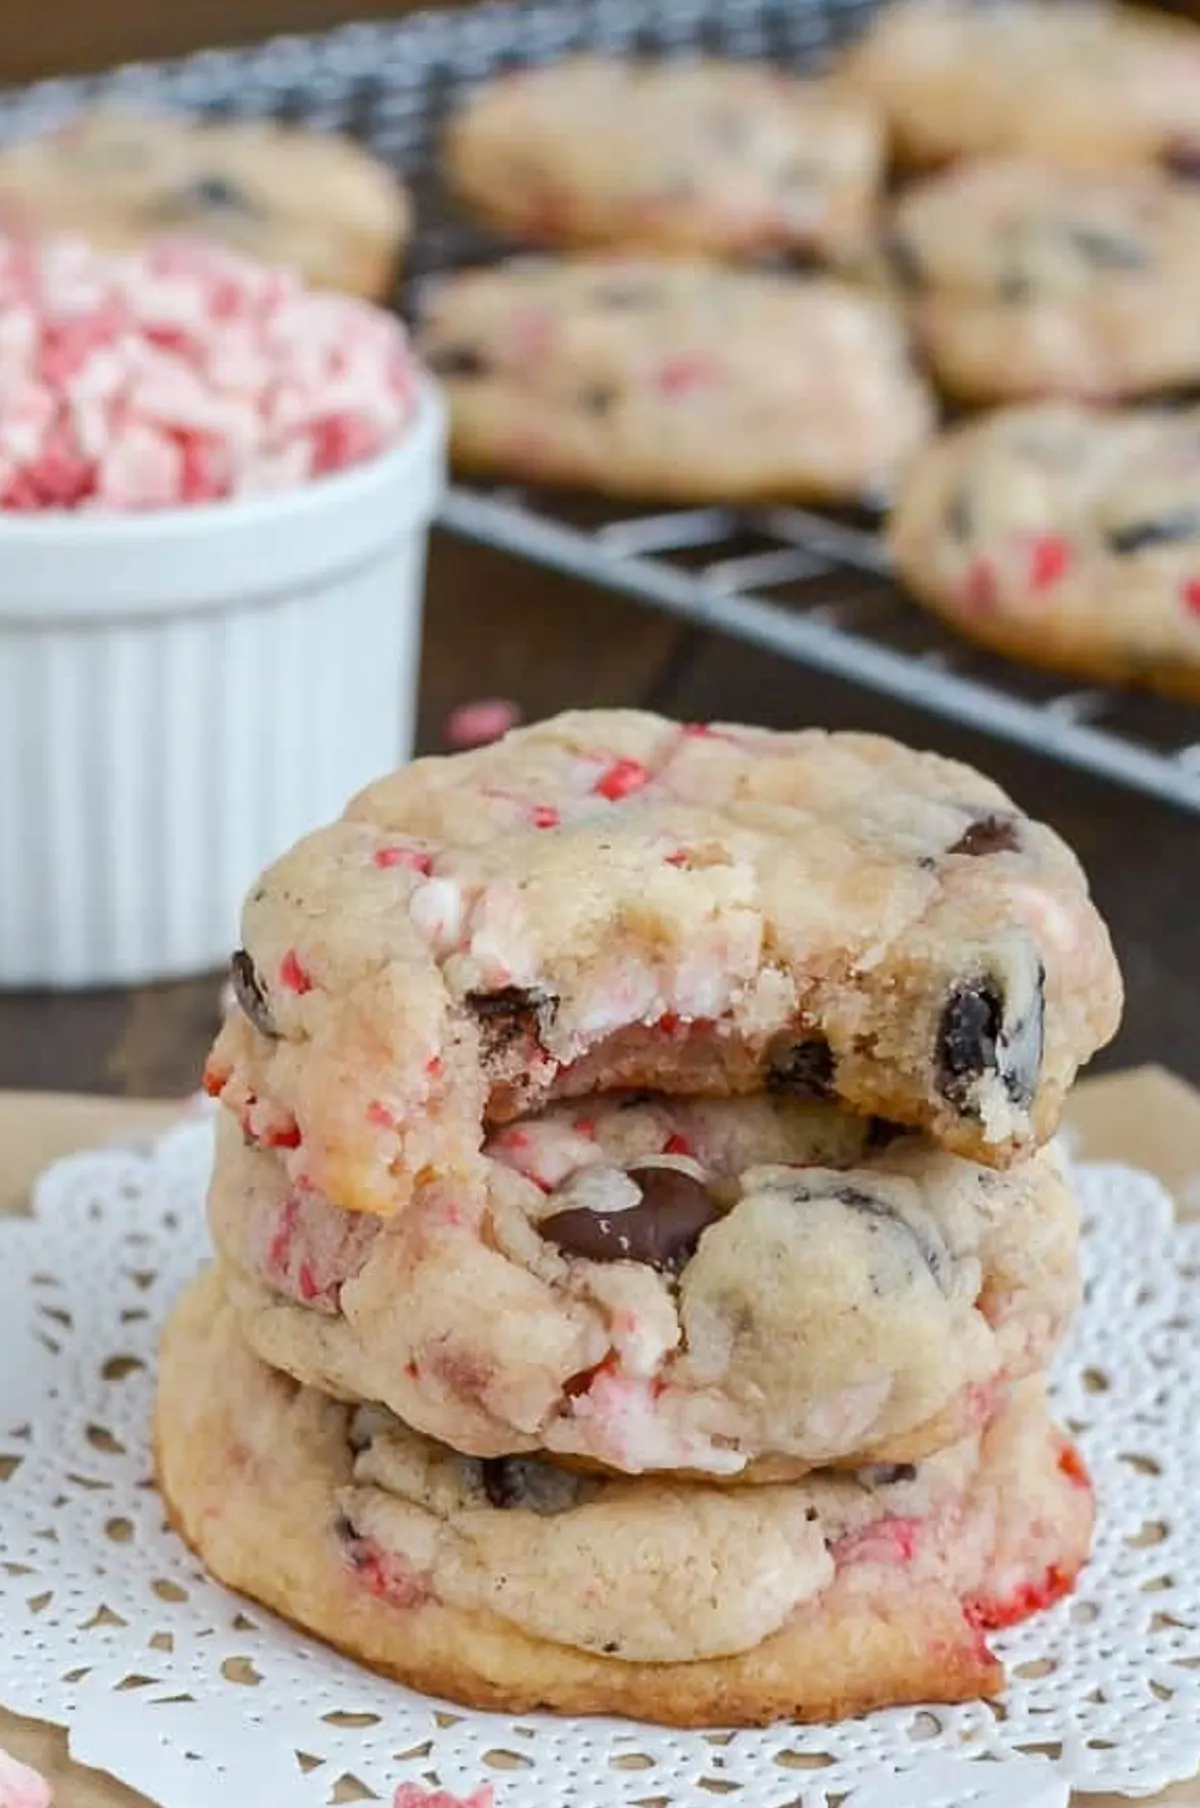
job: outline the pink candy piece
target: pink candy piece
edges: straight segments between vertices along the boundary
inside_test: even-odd
[[[392,1808],[493,1808],[494,1797],[492,1786],[486,1783],[466,1798],[455,1797],[444,1791],[429,1791],[418,1784],[400,1784],[394,1795]]]
[[[137,511],[198,504],[290,487],[367,462],[404,437],[417,401],[415,369],[401,323],[385,312],[351,297],[306,290],[299,279],[210,245],[163,239],[127,257],[104,254],[73,238],[0,237],[0,508],[18,511],[90,509]]]
[[[52,1799],[49,1784],[41,1774],[20,1762],[0,1747],[0,1808],[51,1808]],[[401,1808],[418,1808],[415,1804],[403,1804]],[[479,1803],[479,1808],[490,1808],[486,1801]]]
[[[517,704],[510,699],[492,698],[467,702],[454,709],[447,718],[443,730],[443,739],[450,748],[460,750],[486,745],[499,739],[520,721],[521,713]]]

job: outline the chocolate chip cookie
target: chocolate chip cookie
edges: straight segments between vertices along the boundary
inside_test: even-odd
[[[400,182],[388,167],[347,138],[256,121],[215,121],[105,110],[80,114],[59,130],[0,150],[0,221],[7,230],[76,231],[106,249],[124,251],[160,234],[213,238],[268,263],[296,269],[310,284],[379,298],[389,293],[409,226],[409,204]]]
[[[450,402],[453,456],[460,469],[665,500],[848,499],[884,492],[933,424],[931,395],[910,364],[903,321],[888,303],[836,281],[723,269],[682,260],[660,263],[626,256],[571,261],[529,258],[448,279],[430,293],[420,343]]]
[[[862,251],[872,223],[883,172],[883,133],[873,105],[826,82],[801,79],[761,65],[702,59],[655,63],[582,54],[548,67],[507,74],[484,84],[454,120],[446,143],[451,183],[474,210],[510,233],[547,243],[631,247],[739,258],[781,251],[843,260]]]
[[[895,152],[908,165],[926,165],[978,153],[1017,152],[1080,165],[1155,159],[1193,175],[1200,165],[1200,30],[1194,22],[1103,0],[901,0],[883,11],[865,37],[846,57],[842,73],[851,86],[882,109],[892,131]]]
[[[354,1409],[278,1376],[248,1352],[211,1271],[182,1300],[164,1336],[156,1430],[158,1478],[174,1524],[216,1576],[377,1669],[438,1696],[507,1712],[613,1713],[684,1726],[828,1719],[895,1702],[956,1700],[996,1693],[1004,1677],[983,1636],[1069,1592],[1090,1545],[1093,1496],[1077,1452],[1050,1423],[1037,1383],[1017,1394],[981,1435],[919,1466],[743,1489],[570,1475],[535,1457],[481,1462],[429,1442],[377,1407]]]
[[[1052,1135],[1075,1069],[1115,1032],[1121,1001],[1120,973],[1076,858],[1051,830],[1021,814],[1003,791],[968,767],[867,735],[676,723],[636,710],[568,713],[471,752],[418,761],[363,792],[342,820],[308,837],[265,874],[248,899],[234,977],[241,1003],[211,1055],[207,1081],[261,1143],[283,1149],[291,1173],[346,1208],[395,1213],[424,1174],[471,1179],[486,1127],[534,1112],[550,1100],[634,1087],[717,1098],[758,1092],[841,1101],[849,1110],[919,1127],[957,1153],[1003,1167]]]
[[[1114,400],[1200,381],[1200,312],[1193,301],[1200,286],[1200,188],[1145,165],[1105,171],[1081,170],[1021,159],[991,159],[958,165],[906,191],[894,207],[884,241],[886,262],[918,342],[943,388],[962,401],[983,402],[1052,395]]]
[[[345,1210],[288,1178],[279,1153],[248,1145],[231,1113],[223,1113],[209,1212],[214,1239],[230,1272],[226,1281],[250,1346],[272,1365],[337,1395],[386,1403],[410,1424],[466,1453],[489,1457],[542,1449],[628,1473],[689,1470],[737,1480],[788,1479],[820,1465],[913,1460],[976,1430],[1002,1384],[1046,1365],[1079,1297],[1074,1199],[1052,1151],[999,1174],[837,1108],[766,1096],[732,1101],[613,1095],[562,1105],[497,1130],[487,1142],[477,1185],[427,1180],[404,1212],[389,1220]]]
[[[1016,658],[1089,678],[1141,685],[1185,698],[1200,699],[1200,410],[1108,412],[1068,403],[1047,403],[1007,409],[948,433],[917,462],[897,502],[888,538],[899,571],[917,599],[970,638]]]

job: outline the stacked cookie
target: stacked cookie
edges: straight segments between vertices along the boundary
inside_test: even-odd
[[[970,769],[869,736],[677,725],[631,711],[569,714],[472,753],[420,762],[373,787],[270,870],[250,897],[233,975],[239,1001],[211,1057],[207,1084],[222,1102],[209,1216],[220,1259],[181,1305],[165,1340],[157,1437],[161,1483],[178,1526],[217,1574],[362,1659],[428,1691],[512,1711],[620,1712],[686,1724],[829,1717],[888,1702],[992,1693],[1002,1676],[982,1637],[1068,1589],[1089,1545],[1092,1496],[1077,1456],[1048,1418],[1040,1378],[1078,1299],[1077,1222],[1069,1185],[1047,1141],[1077,1066],[1115,1030],[1121,986],[1107,937],[1070,850]]]

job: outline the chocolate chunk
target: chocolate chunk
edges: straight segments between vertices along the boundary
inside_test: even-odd
[[[1106,536],[1109,549],[1120,555],[1133,554],[1154,546],[1185,542],[1196,538],[1200,531],[1200,510],[1183,509],[1155,518],[1149,518],[1111,529]]]
[[[453,344],[443,347],[434,347],[426,355],[427,364],[436,374],[450,378],[471,379],[483,378],[490,373],[490,362],[477,348],[462,344]]]
[[[598,1262],[626,1260],[645,1264],[660,1272],[678,1273],[694,1252],[704,1230],[722,1215],[719,1203],[702,1183],[679,1169],[635,1166],[627,1171],[641,1191],[641,1202],[624,1210],[607,1214],[573,1206],[544,1218],[538,1226],[541,1235],[558,1246],[566,1254]]]
[[[590,415],[601,417],[608,414],[616,402],[618,393],[614,387],[597,385],[587,389],[580,395],[580,406]]]
[[[230,978],[239,1005],[251,1023],[262,1035],[277,1040],[280,1033],[276,1026],[263,988],[252,960],[245,949],[235,951],[230,964]]]
[[[255,215],[262,211],[245,190],[228,177],[215,172],[201,176],[179,191],[176,199],[183,207]]]
[[[357,1542],[359,1535],[350,1518],[345,1513],[339,1513],[334,1523],[335,1535],[344,1542],[349,1543]]]
[[[520,1466],[510,1458],[493,1458],[484,1460],[480,1463],[480,1480],[489,1504],[494,1508],[507,1509],[519,1505],[523,1492],[522,1476]]]
[[[1012,814],[988,813],[978,818],[967,827],[955,843],[948,849],[948,853],[980,857],[1007,851],[1019,851],[1021,846],[1018,817]]]
[[[834,1088],[835,1060],[828,1042],[818,1036],[799,1041],[791,1041],[781,1037],[769,1052],[765,1088],[771,1093],[823,1099],[833,1096]]]
[[[902,290],[911,294],[919,294],[925,288],[925,273],[919,256],[912,242],[898,232],[892,231],[884,235],[883,250],[889,268]]]
[[[508,986],[492,992],[474,991],[467,994],[465,1002],[478,1020],[484,1061],[494,1060],[515,1043],[529,1039],[540,1044],[541,1038],[553,1022],[558,1001],[533,989]]]
[[[1148,268],[1150,260],[1143,246],[1128,237],[1091,226],[1068,226],[1065,230],[1065,239],[1083,259],[1097,268],[1107,270],[1138,270]]]
[[[962,1109],[968,1109],[971,1087],[988,1074],[998,1075],[1011,1102],[1027,1107],[1036,1093],[1042,1058],[1044,1022],[1044,972],[1040,964],[1027,1006],[1009,1020],[1004,995],[996,980],[984,978],[956,987],[948,1000],[939,1026],[937,1055],[940,1087],[945,1098]]]
[[[1188,181],[1200,180],[1200,140],[1185,140],[1181,139],[1168,144],[1160,154],[1160,163],[1168,173]]]

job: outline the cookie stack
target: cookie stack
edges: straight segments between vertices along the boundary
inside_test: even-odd
[[[267,872],[249,898],[233,975],[239,1001],[212,1054],[206,1080],[222,1104],[209,1215],[220,1258],[180,1305],[164,1341],[157,1435],[160,1480],[177,1526],[217,1575],[368,1663],[426,1691],[495,1709],[622,1713],[684,1725],[827,1718],[886,1703],[991,1694],[1003,1677],[983,1638],[1068,1590],[1089,1546],[1092,1495],[1077,1455],[1048,1418],[1040,1376],[1078,1300],[1077,1214],[1049,1137],[1077,1066],[1116,1029],[1121,985],[1106,933],[1071,851],[971,769],[870,736],[679,725],[633,711],[568,714],[466,755],[421,761],[374,786]]]

